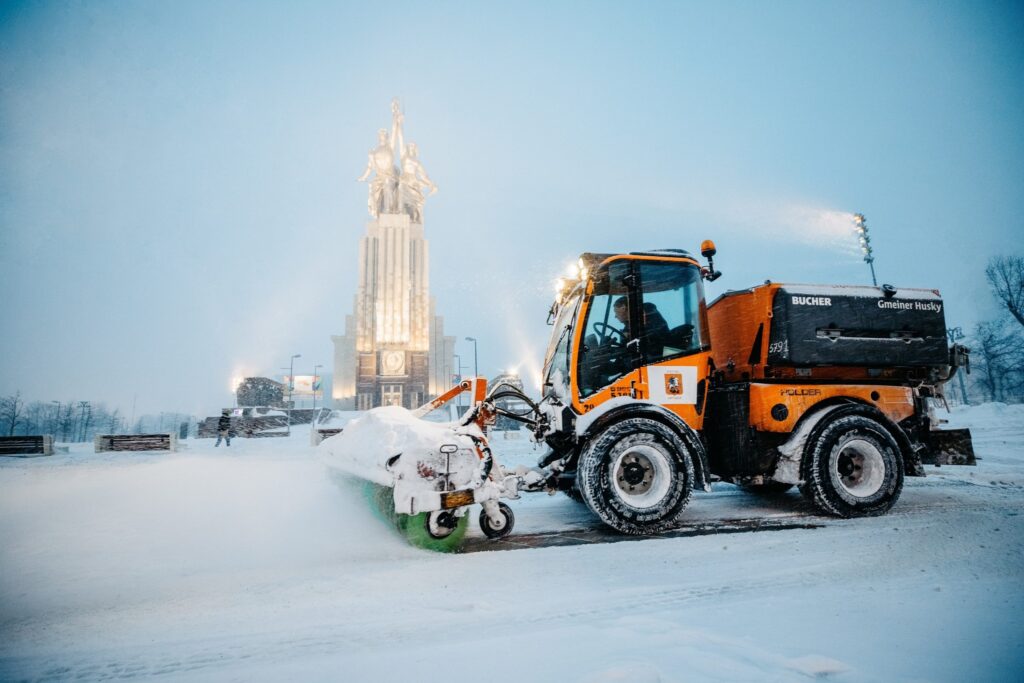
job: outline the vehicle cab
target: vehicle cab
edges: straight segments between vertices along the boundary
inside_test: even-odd
[[[695,430],[701,430],[710,352],[706,306],[702,282],[707,272],[691,255],[681,250],[662,250],[624,254],[583,254],[578,261],[578,277],[560,283],[550,318],[554,325],[543,368],[544,404],[560,410],[548,410],[563,431],[570,417],[585,424],[620,405],[646,403],[668,410]],[[563,408],[571,409],[571,416],[565,414]]]

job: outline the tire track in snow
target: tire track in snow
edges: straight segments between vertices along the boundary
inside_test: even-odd
[[[389,649],[402,645],[430,645],[433,638],[445,638],[456,629],[465,627],[464,609],[439,610],[434,609],[429,624],[398,617],[360,619],[326,627],[321,626],[307,635],[266,634],[204,643],[185,656],[171,656],[154,659],[151,655],[124,652],[119,656],[110,652],[108,661],[66,661],[62,666],[49,669],[33,679],[40,681],[95,681],[216,672],[218,668],[247,664],[254,665],[350,652]],[[832,572],[796,570],[780,576],[738,580],[727,586],[701,585],[666,589],[621,591],[603,600],[600,605],[583,607],[573,601],[548,606],[543,612],[516,612],[472,613],[473,640],[486,640],[525,630],[545,629],[579,621],[609,620],[644,609],[668,610],[709,601],[795,588],[810,581],[825,581],[834,576]],[[187,643],[169,643],[174,651],[188,650]]]
[[[787,512],[778,512],[753,518],[717,518],[701,519],[664,533],[639,536],[619,534],[604,527],[598,523],[569,529],[516,536],[514,532],[508,538],[491,541],[477,535],[468,539],[463,552],[468,553],[509,551],[553,547],[664,540],[696,536],[799,529],[812,529],[857,522],[857,518],[845,519],[822,515],[801,500],[795,504],[803,508]],[[992,509],[991,502],[980,502],[944,499],[940,501],[923,502],[901,501],[883,517],[896,518],[935,512],[948,513],[988,511]],[[1009,496],[1006,507],[1024,510],[1024,503],[1016,496]],[[980,486],[965,481],[966,486]],[[1016,493],[1008,488],[1005,493]],[[995,491],[1002,492],[998,486]]]
[[[62,665],[39,671],[38,658],[10,658],[0,664],[0,678],[17,679],[19,671],[35,671],[31,678],[44,681],[85,680],[103,681],[116,679],[215,673],[225,667],[298,660],[307,656],[326,656],[390,648],[400,644],[429,647],[434,639],[444,638],[454,629],[465,628],[468,613],[475,640],[496,639],[510,632],[551,629],[567,623],[611,620],[638,611],[666,611],[692,605],[796,589],[805,585],[832,581],[848,567],[837,561],[834,566],[818,564],[815,572],[800,567],[779,575],[732,579],[727,586],[702,584],[647,590],[620,590],[606,597],[599,605],[582,606],[571,599],[543,606],[542,610],[528,612],[529,604],[484,612],[475,611],[472,605],[447,609],[430,606],[419,607],[417,618],[411,622],[407,615],[356,615],[342,623],[314,626],[297,635],[294,630],[199,641],[180,641],[163,644],[176,655],[156,656],[145,646],[76,654],[63,652]],[[997,511],[1014,515],[1024,512],[1024,501],[1019,498],[1019,489],[986,486],[954,479],[934,485],[915,482],[888,514],[875,520],[924,517],[937,522],[954,514]],[[804,509],[766,514],[760,521],[767,528],[782,530],[791,522],[807,520],[823,528],[850,527],[870,520],[825,518]],[[950,488],[979,487],[989,490],[989,500],[977,501],[947,496],[937,500],[913,500]],[[724,518],[699,520],[698,525],[721,524],[732,532],[740,520]],[[638,537],[639,541],[671,540],[667,538]],[[563,532],[568,535],[583,533],[578,529]],[[799,504],[795,495],[786,500]]]

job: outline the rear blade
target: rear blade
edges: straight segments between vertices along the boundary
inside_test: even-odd
[[[951,430],[937,430],[928,432],[926,452],[922,454],[921,462],[925,464],[944,465],[977,465],[971,437],[970,429],[953,429]]]

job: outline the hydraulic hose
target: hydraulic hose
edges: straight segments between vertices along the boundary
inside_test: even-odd
[[[493,466],[493,459],[491,451],[485,440],[471,434],[468,435],[482,456],[482,460],[480,469],[481,475],[481,480],[487,480]]]
[[[533,412],[539,412],[539,406],[519,389],[513,385],[507,382],[501,382],[491,389],[485,400],[491,401],[506,397],[512,397],[520,399],[529,405]]]

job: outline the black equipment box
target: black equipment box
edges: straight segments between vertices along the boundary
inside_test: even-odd
[[[942,299],[935,291],[929,290],[830,286],[782,286],[774,294],[767,365],[804,367],[822,366],[913,367],[944,366],[950,363]]]

